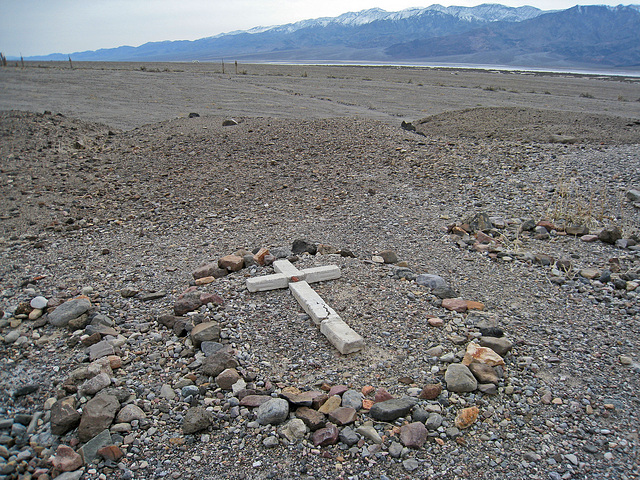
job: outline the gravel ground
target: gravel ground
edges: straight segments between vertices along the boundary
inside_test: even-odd
[[[227,117],[205,116],[167,120],[126,130],[50,113],[2,112],[0,116],[0,195],[0,307],[5,312],[0,325],[0,478],[249,478],[620,479],[640,477],[638,449],[640,277],[639,228],[640,153],[638,116],[541,110],[520,106],[492,107],[413,117],[414,132],[384,118],[263,118],[237,115],[238,125],[222,126]],[[343,277],[312,286],[366,342],[363,351],[343,356],[325,339],[286,290],[248,293],[245,279],[274,272],[271,266],[255,264],[195,286],[195,269],[232,253],[245,254],[263,247],[303,268],[339,264]],[[466,392],[446,374],[464,363],[468,346],[494,344],[502,331],[503,364],[489,368],[495,380]],[[330,426],[314,425],[300,406],[299,392],[305,392],[316,417],[325,395],[337,393],[346,409],[319,417]],[[251,400],[286,397],[284,416],[269,419]],[[191,287],[210,295],[183,316],[177,314]],[[390,396],[410,403],[411,408],[385,417],[379,413]],[[73,451],[89,455],[85,442],[96,434],[101,453],[83,465]],[[65,326],[54,327],[62,309],[91,302]],[[220,351],[212,354],[193,334],[207,327]],[[423,274],[438,275],[450,289],[448,295],[423,284]],[[317,247],[317,255],[290,252],[295,239],[304,239]],[[116,402],[112,416],[100,419],[94,399]],[[49,303],[42,317],[28,303],[40,295]],[[62,400],[72,403],[69,423],[63,428]],[[450,309],[450,297],[466,300],[460,312]],[[226,354],[223,375],[211,369]]]

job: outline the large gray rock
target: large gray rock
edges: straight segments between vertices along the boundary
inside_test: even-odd
[[[626,195],[629,200],[633,202],[640,202],[640,190],[636,189],[632,189],[628,191]]]
[[[74,396],[70,396],[61,399],[54,403],[51,409],[51,432],[55,435],[63,435],[69,431],[77,427],[80,422],[81,415],[76,408],[76,400]]]
[[[471,392],[477,389],[477,380],[467,366],[460,364],[451,364],[447,369],[445,376],[445,381],[447,385],[447,389],[450,391],[459,393],[466,392]]]
[[[513,348],[513,344],[508,338],[504,337],[496,337],[484,336],[480,338],[480,344],[481,346],[490,348],[494,351],[499,355],[504,357]]]
[[[202,407],[193,407],[188,409],[184,416],[182,428],[184,434],[191,434],[208,428],[212,423],[212,414]]]
[[[351,407],[357,411],[361,409],[363,404],[362,400],[363,398],[362,393],[356,390],[350,389],[345,392],[342,396],[342,407]]]
[[[266,425],[270,424],[275,425],[282,423],[287,419],[289,412],[289,404],[285,399],[275,398],[259,406],[256,413],[257,417],[257,421],[262,425]]]
[[[193,327],[190,333],[193,343],[196,347],[200,346],[202,342],[208,341],[209,342],[214,341],[218,341],[220,338],[220,328],[217,322],[203,322]]]
[[[403,397],[398,399],[391,399],[386,401],[375,403],[370,410],[369,415],[376,420],[389,422],[397,419],[398,418],[406,416],[410,411],[418,402],[418,398],[408,397]]]
[[[618,240],[622,238],[622,232],[620,228],[616,226],[612,227],[609,227],[602,230],[598,235],[598,239],[604,243],[613,244]]]
[[[415,281],[420,285],[426,286],[431,289],[440,288],[444,288],[448,287],[447,282],[441,277],[437,275],[429,274],[421,274],[416,277]]]
[[[79,317],[89,310],[91,307],[91,302],[85,298],[78,298],[76,299],[70,300],[57,307],[54,311],[48,314],[48,320],[51,325],[58,327],[65,327],[71,320]]]
[[[99,433],[79,449],[79,453],[81,454],[85,464],[89,464],[93,462],[98,456],[98,450],[106,446],[113,444],[111,436],[109,430],[104,430]]]
[[[146,414],[141,408],[136,405],[132,404],[128,404],[119,411],[116,418],[116,423],[130,423],[134,420],[140,420],[146,418]]]
[[[111,379],[108,373],[102,372],[97,375],[85,381],[82,385],[79,390],[82,395],[93,395],[103,389],[111,385]]]
[[[205,358],[202,365],[202,374],[209,376],[216,377],[225,370],[229,368],[234,368],[239,365],[237,360],[231,351],[227,348],[220,349],[212,355]]]
[[[87,442],[104,430],[109,428],[114,418],[120,407],[120,403],[116,397],[111,395],[102,394],[90,400],[84,405],[82,417],[78,429],[78,436],[81,442]]]

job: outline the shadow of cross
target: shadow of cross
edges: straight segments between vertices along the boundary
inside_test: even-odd
[[[251,292],[265,291],[289,287],[290,291],[305,311],[319,328],[322,334],[343,354],[347,354],[359,351],[364,347],[364,339],[347,325],[335,311],[325,303],[323,299],[313,290],[309,284],[321,281],[337,279],[341,276],[340,267],[333,265],[316,267],[300,270],[287,260],[277,260],[273,263],[274,269],[277,273],[260,277],[249,278],[246,282],[247,289]]]

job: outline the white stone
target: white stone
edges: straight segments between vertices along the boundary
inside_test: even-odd
[[[41,310],[47,307],[48,303],[48,301],[45,297],[41,296],[35,296],[30,302],[30,306],[35,309],[39,309]]]

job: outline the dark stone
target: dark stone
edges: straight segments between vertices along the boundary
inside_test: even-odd
[[[609,270],[603,270],[603,271],[600,277],[599,276],[599,281],[604,284],[610,282],[611,280],[611,271]]]
[[[437,287],[433,289],[432,288],[431,294],[432,293],[437,297],[441,299],[456,298],[458,297],[458,293],[450,287],[446,286],[447,287]]]
[[[116,414],[120,408],[120,404],[116,397],[111,395],[100,395],[90,400],[84,405],[82,417],[78,429],[78,437],[81,442],[87,442],[104,430],[109,428]]]
[[[603,242],[614,245],[616,241],[622,238],[622,232],[619,227],[615,226],[616,227],[609,227],[602,230],[598,235],[598,239]]]
[[[369,415],[374,419],[380,421],[393,421],[398,418],[406,416],[418,402],[418,398],[408,397],[404,397],[397,399],[393,399],[377,403],[374,404],[370,410]]]
[[[184,434],[192,434],[205,429],[212,425],[212,415],[205,408],[197,406],[198,407],[192,407],[188,409],[184,416],[182,428]]]
[[[487,337],[494,337],[498,338],[504,336],[504,332],[501,328],[495,327],[489,327],[487,328],[480,328],[480,332],[482,336]]]
[[[312,443],[316,446],[322,446],[333,445],[337,443],[339,438],[339,431],[337,427],[330,423],[327,427],[319,429],[313,433],[312,438]]]
[[[35,384],[28,384],[17,388],[14,394],[15,397],[19,397],[28,395],[35,392],[39,389],[39,385]]]
[[[195,112],[191,112],[190,114],[189,112],[188,118],[196,118],[201,116],[199,114]]]
[[[157,318],[158,323],[170,329],[172,329],[177,320],[175,316],[174,315],[170,315],[166,314],[168,315],[162,315]]]
[[[414,132],[416,131],[416,127],[410,122],[401,121],[401,128],[408,131],[412,131]]]
[[[291,250],[293,254],[297,255],[303,253],[308,253],[312,255],[316,255],[317,251],[317,245],[313,243],[307,241],[303,239],[297,239],[293,241]]]
[[[75,397],[71,396],[60,399],[51,407],[51,433],[55,435],[62,435],[75,428],[79,425],[81,418],[80,414],[77,410]]]
[[[296,417],[301,419],[305,424],[311,431],[315,431],[325,426],[326,422],[326,418],[325,415],[318,411],[307,407],[301,407],[296,410]]]
[[[201,369],[203,374],[209,376],[216,377],[223,371],[228,368],[234,368],[238,366],[238,362],[235,357],[228,348],[224,348],[219,350],[212,355],[204,359]]]

